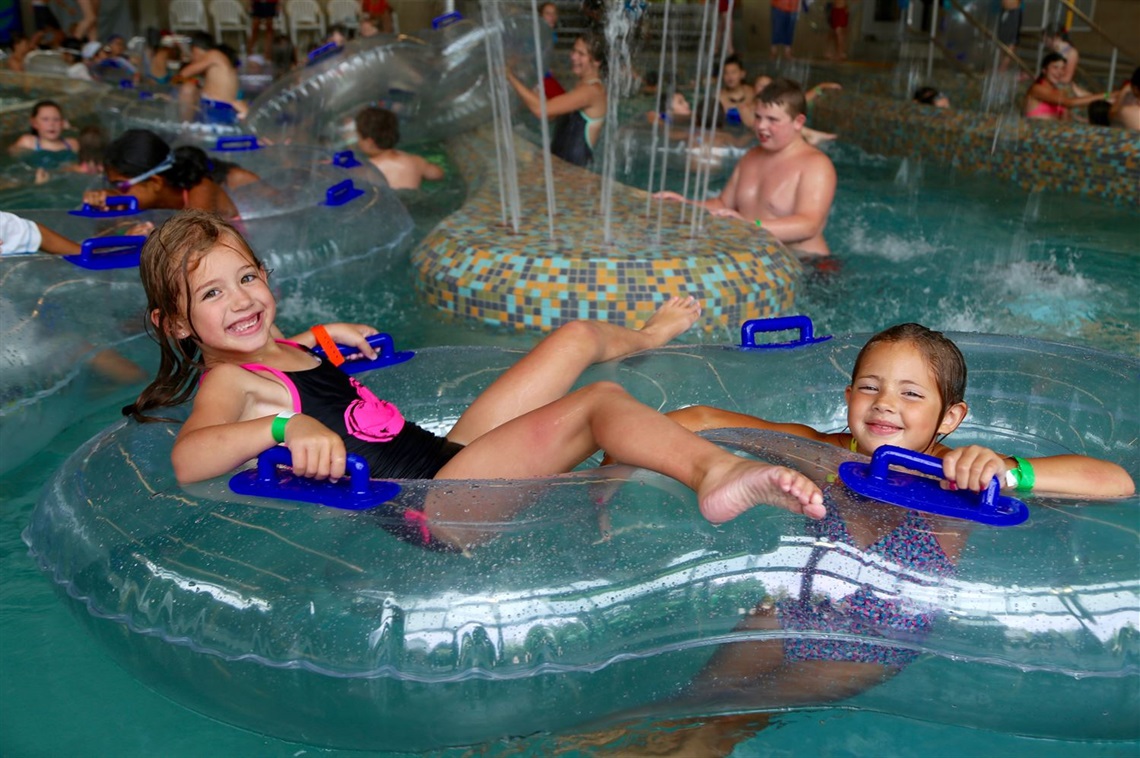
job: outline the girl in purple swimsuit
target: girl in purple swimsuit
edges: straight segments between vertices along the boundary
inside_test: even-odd
[[[820,489],[807,477],[790,469],[742,459],[705,440],[631,397],[618,385],[603,381],[570,391],[587,366],[665,344],[694,324],[701,310],[694,298],[671,298],[639,331],[600,322],[576,321],[560,327],[490,385],[462,415],[444,439],[418,428],[390,403],[384,402],[308,350],[326,339],[355,347],[370,358],[376,355],[365,339],[377,330],[357,324],[331,324],[283,341],[274,325],[276,307],[265,270],[238,231],[215,215],[191,210],[175,216],[149,237],[141,255],[140,272],[148,298],[147,314],[163,353],[159,374],[130,410],[134,415],[183,402],[196,392],[192,411],[176,438],[171,458],[177,480],[186,484],[222,475],[279,443],[290,449],[295,474],[334,481],[344,475],[346,451],[372,448],[379,475],[445,479],[522,479],[568,472],[603,446],[627,464],[645,467],[676,479],[696,490],[701,514],[714,523],[726,522],[758,503],[773,504],[817,519],[825,516]],[[504,498],[478,510],[459,497],[430,500],[405,538],[431,548],[464,549],[486,538],[466,523],[506,520],[529,504]]]
[[[711,698],[741,698],[751,708],[808,705],[848,698],[893,676],[919,656],[913,646],[891,645],[892,640],[920,641],[932,629],[936,610],[856,581],[837,580],[837,566],[852,566],[856,577],[865,566],[888,567],[907,576],[909,582],[938,583],[952,575],[969,533],[959,521],[891,507],[839,510],[832,501],[827,490],[825,519],[808,524],[808,535],[815,537],[799,571],[798,586],[778,597],[764,598],[738,627],[751,632],[777,632],[772,640],[722,646],[683,696],[704,702]],[[958,347],[941,333],[913,323],[893,326],[873,336],[858,354],[846,394],[848,429],[830,434],[801,424],[776,422],[707,406],[692,406],[667,414],[690,430],[743,427],[778,431],[869,455],[885,443],[939,457],[950,487],[980,491],[997,475],[1008,488],[1099,498],[1129,496],[1136,490],[1129,474],[1116,464],[1079,455],[1064,455],[1027,459],[1004,455],[977,444],[951,450],[941,441],[965,419],[966,364]],[[690,730],[695,744],[747,736],[737,729],[742,720],[751,728],[765,725],[767,717],[753,712],[739,718],[710,721],[707,731]]]

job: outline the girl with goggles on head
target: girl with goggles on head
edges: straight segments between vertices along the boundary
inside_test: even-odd
[[[82,201],[96,207],[105,207],[107,196],[130,195],[138,199],[139,209],[196,209],[214,212],[226,218],[236,218],[238,214],[236,207],[223,188],[212,177],[211,161],[201,149],[189,145],[172,149],[161,137],[147,130],[131,129],[107,146],[104,162],[105,173],[108,189],[87,191]]]

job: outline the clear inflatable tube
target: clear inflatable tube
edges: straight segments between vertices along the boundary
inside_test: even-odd
[[[136,388],[155,358],[154,351],[127,345],[142,335],[145,300],[137,268],[87,272],[54,255],[31,254],[0,257],[0,450],[0,473],[25,461],[64,428],[96,408],[122,400],[124,391]],[[300,296],[313,303],[337,296],[333,293],[307,291],[304,280],[318,272],[402,249],[412,229],[412,219],[395,194],[380,178],[373,183],[353,180],[379,174],[370,166],[345,169],[331,165],[281,169],[265,173],[263,180],[238,189],[231,195],[242,213],[245,236],[273,274],[273,284],[283,296]],[[20,212],[73,239],[82,240],[113,223],[120,225],[142,220],[160,221],[172,214],[157,211],[105,220],[82,218],[63,211],[44,210]],[[341,205],[328,205],[345,198],[346,181],[362,194]]]
[[[315,141],[322,144],[345,144],[353,135],[352,120],[360,108],[381,104],[400,115],[401,144],[444,139],[487,123],[491,116],[484,41],[489,31],[481,22],[469,19],[422,32],[415,37],[383,35],[350,43],[343,51],[280,78],[251,103],[245,125],[250,131],[275,143]],[[504,46],[522,61],[534,61],[534,35],[530,13],[503,12],[503,28],[490,30],[504,35]],[[543,59],[550,60],[549,46]]]
[[[398,541],[377,527],[386,510],[355,512],[232,495],[220,480],[180,489],[172,477],[168,458],[176,426],[123,422],[82,446],[47,484],[24,537],[34,557],[81,619],[125,667],[158,691],[212,717],[289,740],[346,748],[421,751],[543,731],[582,729],[640,715],[656,719],[822,705],[838,698],[827,678],[806,682],[816,697],[781,701],[779,672],[750,676],[731,698],[690,696],[686,689],[721,644],[767,644],[789,638],[895,647],[918,655],[898,676],[841,702],[843,706],[1025,735],[1080,740],[1137,739],[1140,568],[1135,499],[1096,504],[1030,494],[1030,520],[1002,530],[946,519],[939,530],[970,530],[954,576],[939,575],[812,534],[804,518],[762,506],[719,528],[702,521],[690,491],[664,478],[623,467],[597,468],[531,481],[404,481],[396,506],[432,498],[526,498],[536,504],[512,522],[481,524],[493,539],[465,555],[433,553]],[[1140,421],[1130,388],[1139,364],[1128,358],[1031,340],[956,335],[971,367],[970,417],[956,442],[979,441],[1031,455],[1073,451],[1111,458],[1136,475]],[[790,351],[751,351],[703,346],[667,348],[593,368],[586,378],[617,380],[646,402],[668,408],[698,402],[841,429],[844,375],[864,339],[831,340]],[[465,347],[420,349],[415,359],[359,377],[427,428],[446,429],[481,389],[518,357],[510,350]],[[814,597],[837,600],[859,589],[935,621],[924,635],[882,624],[841,632],[741,628],[752,608],[796,596],[810,572]],[[827,489],[829,506],[849,519],[897,519],[898,510],[859,499],[831,479],[839,463],[861,457],[829,446],[756,430],[719,430],[709,435],[723,445],[805,471]]]

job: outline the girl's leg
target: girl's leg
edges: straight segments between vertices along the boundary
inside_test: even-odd
[[[792,470],[737,457],[690,432],[663,415],[634,399],[617,384],[599,381],[505,423],[473,441],[438,472],[436,479],[525,479],[567,472],[601,446],[624,463],[649,469],[678,480],[696,492],[701,512],[713,524],[728,521],[759,503],[770,504],[819,519],[825,514],[820,491],[806,476]],[[459,523],[476,521],[493,522],[511,518],[526,502],[502,502],[475,509],[458,497],[433,502],[426,512],[431,521]],[[443,539],[452,538],[443,524],[431,528]]]
[[[635,330],[603,322],[579,321],[568,323],[552,333],[490,385],[465,411],[447,436],[452,441],[467,444],[507,422],[564,396],[589,365],[623,357],[630,354],[664,345],[689,328],[700,315],[700,305],[693,297],[671,299],[659,308],[642,329]]]

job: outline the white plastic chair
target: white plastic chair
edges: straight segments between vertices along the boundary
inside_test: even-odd
[[[202,0],[171,0],[169,7],[169,27],[171,32],[175,34],[198,31],[209,32],[206,9]]]
[[[215,41],[219,44],[223,43],[223,36],[225,32],[235,32],[241,34],[243,42],[250,33],[250,20],[242,4],[236,0],[210,0],[209,12],[214,24],[214,33]]]
[[[327,7],[329,25],[340,24],[349,30],[356,31],[359,27],[358,11],[360,4],[357,0],[329,0]]]
[[[298,32],[305,31],[316,31],[319,35],[319,40],[323,42],[326,35],[325,17],[318,3],[313,0],[288,0],[285,7],[288,18],[289,35],[294,47],[300,49],[298,38]]]

